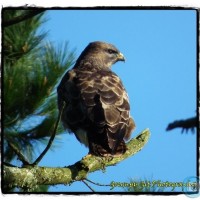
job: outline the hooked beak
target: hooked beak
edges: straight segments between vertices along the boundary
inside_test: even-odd
[[[123,54],[120,52],[117,57],[118,59],[118,61],[124,61],[125,63],[125,58]]]

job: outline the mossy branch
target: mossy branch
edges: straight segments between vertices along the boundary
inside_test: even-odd
[[[108,166],[113,166],[127,158],[132,156],[142,149],[149,139],[150,135],[149,129],[146,129],[136,137],[131,140],[126,144],[128,149],[124,155],[119,157],[114,157],[113,159],[103,158],[91,155],[88,155],[84,157],[79,161],[72,165],[66,167],[52,168],[48,167],[32,166],[25,166],[22,168],[16,167],[12,167],[4,165],[3,170],[4,181],[4,185],[8,188],[15,188],[13,187],[25,188],[30,191],[40,185],[47,185],[66,184],[70,184],[75,181],[78,181],[86,179],[89,173],[99,170],[101,170]]]

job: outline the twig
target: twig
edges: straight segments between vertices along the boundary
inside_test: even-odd
[[[31,10],[33,11],[29,11],[29,12],[22,15],[16,17],[10,20],[3,20],[2,23],[3,26],[6,27],[16,24],[23,21],[35,16],[36,15],[40,14],[41,13],[45,11],[43,10]]]
[[[110,188],[110,184],[102,184],[96,183],[86,178],[85,179],[85,180],[95,185],[100,186],[109,186]]]
[[[4,165],[11,167],[18,167],[14,165],[6,162],[3,162]]]
[[[13,143],[7,140],[8,144],[10,147],[15,153],[18,157],[19,159],[23,164],[24,165],[30,165],[30,164],[25,157],[14,144],[11,144]]]
[[[94,192],[96,191],[92,189],[88,184],[88,183],[83,180],[80,180],[93,192]]]
[[[65,106],[65,102],[63,102],[63,106],[60,112],[59,113],[55,126],[49,141],[46,147],[42,153],[40,155],[34,162],[32,165],[37,165],[41,160],[47,152],[51,146],[55,137],[57,128],[61,117],[62,116],[62,112],[63,112]]]

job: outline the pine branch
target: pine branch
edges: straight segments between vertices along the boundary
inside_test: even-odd
[[[15,152],[19,159],[23,164],[24,165],[29,165],[30,164],[25,157],[13,143],[12,145],[12,141],[11,143],[8,139],[7,142],[11,149]]]
[[[168,131],[172,130],[176,128],[182,128],[182,134],[186,129],[186,133],[190,128],[193,133],[195,127],[197,127],[198,121],[197,117],[192,117],[194,118],[190,118],[185,120],[177,120],[169,124],[166,129]]]
[[[39,14],[45,11],[43,10],[31,10],[33,11],[29,11],[29,12],[22,15],[16,17],[10,20],[3,20],[2,23],[3,26],[6,27],[13,25],[28,19],[34,17],[34,16]]]
[[[38,158],[34,161],[33,165],[37,165],[42,159],[47,152],[50,148],[56,135],[56,132],[60,119],[65,106],[65,102],[63,102],[63,105],[61,110],[58,116],[58,118],[55,125],[54,129],[47,145],[43,152],[42,152]]]
[[[22,168],[6,166],[4,164],[3,173],[4,179],[4,183],[5,187],[14,188],[14,187],[23,188],[28,188],[30,192],[32,188],[36,188],[40,185],[47,185],[66,184],[70,184],[76,181],[80,181],[86,179],[89,173],[99,170],[102,170],[102,164],[99,160],[99,157],[95,156],[89,154],[73,165],[67,167],[57,168],[44,167],[34,166],[29,166]],[[119,157],[114,157],[111,161],[106,158],[102,158],[102,162],[104,162],[104,167],[113,166],[127,158],[132,156],[142,149],[149,139],[150,133],[148,129],[146,129],[136,137],[131,140],[127,144],[128,149],[125,154]]]

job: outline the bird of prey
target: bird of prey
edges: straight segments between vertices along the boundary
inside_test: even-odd
[[[62,110],[61,120],[65,129],[74,134],[79,141],[89,147],[89,153],[95,155],[104,157],[107,156],[116,157],[126,153],[127,148],[124,140],[128,140],[135,126],[134,120],[130,117],[130,107],[127,93],[119,77],[115,73],[111,71],[111,66],[118,61],[126,61],[123,55],[114,45],[103,42],[98,41],[92,42],[86,47],[77,60],[73,68],[66,73],[62,79],[57,89],[58,97],[58,107],[60,111]],[[65,101],[65,107],[62,106]]]

